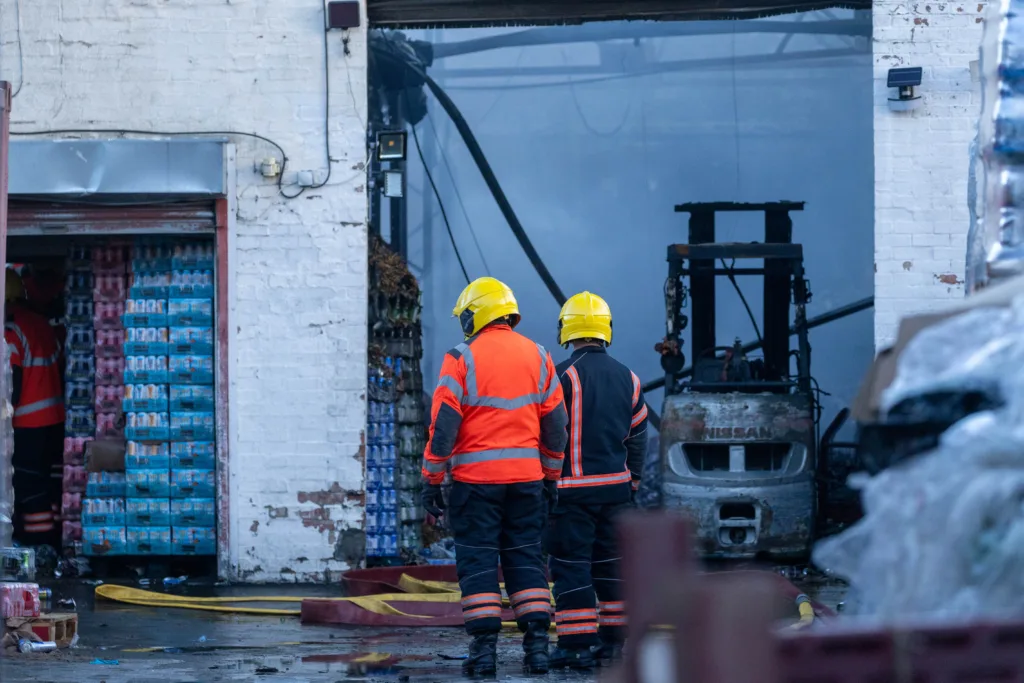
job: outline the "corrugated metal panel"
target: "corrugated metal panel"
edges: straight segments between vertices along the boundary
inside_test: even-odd
[[[667,20],[747,18],[838,7],[857,9],[871,9],[871,0],[806,1],[802,0],[641,0],[619,1],[597,0],[519,0],[514,2],[506,0],[367,0],[369,21],[375,26],[404,27],[451,26],[569,24],[590,21],[636,19]]]
[[[55,204],[20,202],[12,202],[10,206],[8,232],[9,236],[116,234],[152,234],[213,233],[215,229],[214,203],[210,201],[140,206],[121,206],[74,204]]]
[[[10,160],[10,194],[28,196],[54,196],[65,198],[103,195],[152,194],[183,196],[222,196],[225,191],[224,141],[207,139],[143,140],[89,140],[16,140],[11,143]]]

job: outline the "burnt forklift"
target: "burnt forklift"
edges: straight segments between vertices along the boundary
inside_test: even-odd
[[[757,203],[686,203],[675,207],[676,212],[689,214],[689,241],[668,246],[669,276],[665,286],[666,338],[657,346],[665,374],[665,396],[660,432],[662,476],[661,501],[665,508],[682,510],[694,519],[700,554],[707,558],[753,558],[794,559],[807,557],[814,536],[817,506],[816,465],[816,431],[818,404],[810,371],[810,348],[805,307],[812,296],[804,275],[802,245],[793,243],[791,212],[803,210],[804,202]],[[763,277],[763,336],[757,331],[764,358],[748,358],[739,338],[730,346],[719,345],[716,339],[716,280],[726,278],[736,289],[756,329],[756,321],[735,278],[741,274]],[[764,243],[716,243],[715,216],[724,212],[759,212],[764,214]],[[687,380],[681,333],[690,325],[693,359],[691,376]],[[735,267],[736,260],[761,260],[761,267]],[[790,335],[796,335],[796,348],[791,350]],[[791,330],[790,307],[795,308]],[[683,313],[688,306],[692,319]]]

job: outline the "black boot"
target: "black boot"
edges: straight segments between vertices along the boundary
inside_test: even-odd
[[[550,657],[551,667],[558,669],[568,668],[580,671],[587,671],[592,670],[595,666],[595,658],[590,648],[568,648],[556,647],[552,652]]]
[[[543,622],[529,622],[526,627],[523,641],[524,659],[524,669],[531,674],[545,674],[549,671],[548,632],[548,625]]]
[[[496,650],[498,637],[498,633],[488,633],[474,636],[469,649],[468,657],[462,664],[463,673],[468,676],[494,676],[496,672],[497,656]]]
[[[607,641],[593,649],[594,657],[598,666],[607,667],[621,660],[623,656],[623,644],[618,642],[613,642]]]

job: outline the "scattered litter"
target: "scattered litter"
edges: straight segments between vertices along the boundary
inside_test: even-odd
[[[172,586],[184,584],[188,578],[187,576],[180,576],[178,577],[165,577],[163,580],[163,586]]]
[[[71,611],[77,611],[77,607],[74,598],[69,598],[67,599],[62,599],[57,601],[57,607],[62,610]]]
[[[278,669],[274,667],[265,666],[261,666],[256,668],[255,673],[258,675],[263,675],[268,674],[279,673]]]
[[[79,634],[76,632],[74,636],[70,642],[69,647],[71,649],[73,649],[77,647],[79,643]]]
[[[197,640],[197,642],[203,643],[207,642],[207,638],[205,635],[201,635]]]
[[[147,587],[151,585],[151,580],[147,578],[141,578],[143,579],[139,579],[139,584],[142,586],[147,586]]]
[[[57,644],[53,641],[46,641],[34,642],[26,638],[23,638],[18,641],[18,650],[23,653],[44,652],[51,652],[57,649]]]
[[[115,666],[119,665],[119,660],[106,660],[97,658],[97,659],[92,660],[91,664],[96,665],[102,665]]]
[[[468,655],[449,655],[442,653],[438,653],[437,656],[443,660],[454,661],[464,660],[468,659]]]

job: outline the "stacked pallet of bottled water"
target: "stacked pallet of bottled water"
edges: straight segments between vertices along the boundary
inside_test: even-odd
[[[1001,0],[990,5],[982,40],[980,65],[982,93],[982,112],[979,124],[978,154],[980,190],[977,194],[978,227],[975,247],[985,249],[985,269],[970,275],[981,286],[1024,273],[1024,0]]]

